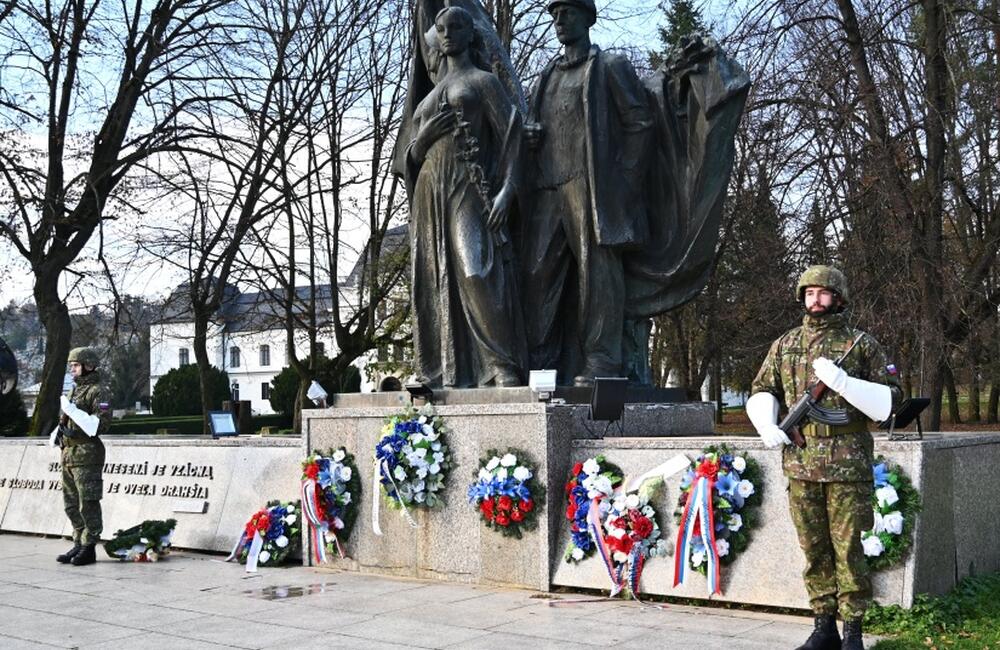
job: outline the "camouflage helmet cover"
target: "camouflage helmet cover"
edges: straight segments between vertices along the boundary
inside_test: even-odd
[[[84,366],[88,366],[92,368],[98,368],[100,361],[98,353],[94,348],[86,347],[79,347],[71,350],[68,357],[68,363],[74,362],[79,363]]]
[[[589,13],[596,21],[597,11],[594,0],[550,0],[547,4],[546,8],[548,13],[552,13],[555,7],[559,5],[567,5],[576,7]]]
[[[814,286],[823,287],[837,293],[845,303],[849,301],[849,295],[846,277],[839,269],[828,265],[814,265],[806,269],[801,275],[797,285],[796,296],[798,301],[802,301],[806,287]]]

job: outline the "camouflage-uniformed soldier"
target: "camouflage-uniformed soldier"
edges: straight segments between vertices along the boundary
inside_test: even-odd
[[[888,364],[884,351],[872,336],[848,326],[843,311],[849,296],[845,277],[838,269],[828,266],[812,266],[802,274],[796,291],[805,311],[802,326],[790,330],[773,343],[754,382],[745,410],[767,447],[783,446],[783,470],[789,481],[789,506],[806,563],[803,576],[815,618],[814,632],[798,650],[863,649],[861,620],[871,597],[871,583],[860,534],[873,526],[872,493],[873,440],[868,428],[869,419],[879,422],[887,419],[902,396],[894,367]],[[780,406],[790,407],[817,378],[830,387],[820,406],[846,410],[850,423],[838,427],[809,420],[799,428],[807,441],[804,449],[797,448],[777,425]],[[835,624],[838,612],[844,618],[844,635],[842,643]],[[839,367],[830,359],[839,359],[856,340],[857,344]]]
[[[62,483],[65,511],[73,527],[73,548],[56,558],[58,562],[79,566],[94,563],[96,559],[95,545],[99,542],[103,527],[100,501],[103,490],[102,471],[105,460],[105,448],[98,435],[109,430],[111,419],[108,396],[101,383],[98,354],[91,348],[75,348],[69,352],[68,362],[75,384],[68,397],[70,403],[88,415],[96,415],[100,421],[93,436],[64,413],[61,418],[59,436],[61,449]]]

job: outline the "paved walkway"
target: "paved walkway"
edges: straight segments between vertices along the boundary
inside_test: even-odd
[[[59,566],[54,557],[67,548],[66,540],[0,533],[0,648],[112,648],[116,650],[167,648],[171,650],[221,648],[362,648],[550,648],[621,647],[767,649],[796,647],[810,633],[809,618],[669,605],[654,609],[623,600],[565,604],[578,596],[380,577],[302,567],[266,569],[248,575],[240,565],[223,563],[218,556],[178,551],[162,562],[145,564],[117,562],[103,555],[97,564],[85,567]],[[564,601],[560,607],[549,606],[552,600]]]

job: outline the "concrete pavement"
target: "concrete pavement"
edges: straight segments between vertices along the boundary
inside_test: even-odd
[[[176,551],[162,562],[145,564],[112,561],[101,549],[98,564],[84,567],[62,566],[54,558],[69,547],[67,540],[0,533],[0,648],[174,649],[321,647],[325,648],[508,648],[655,647],[685,649],[716,646],[738,650],[794,648],[809,635],[811,618],[675,605],[648,607],[627,601],[569,602],[584,596],[390,578],[296,566],[245,573],[244,567],[213,555]]]

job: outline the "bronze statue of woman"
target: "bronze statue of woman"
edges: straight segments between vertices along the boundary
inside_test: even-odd
[[[461,7],[448,7],[437,13],[431,37],[446,63],[444,73],[414,111],[413,138],[407,149],[405,173],[409,195],[414,339],[416,373],[433,386],[463,387],[523,385],[526,354],[514,265],[511,259],[507,221],[517,194],[517,164],[522,118],[498,78],[475,60],[477,34],[470,14]]]

